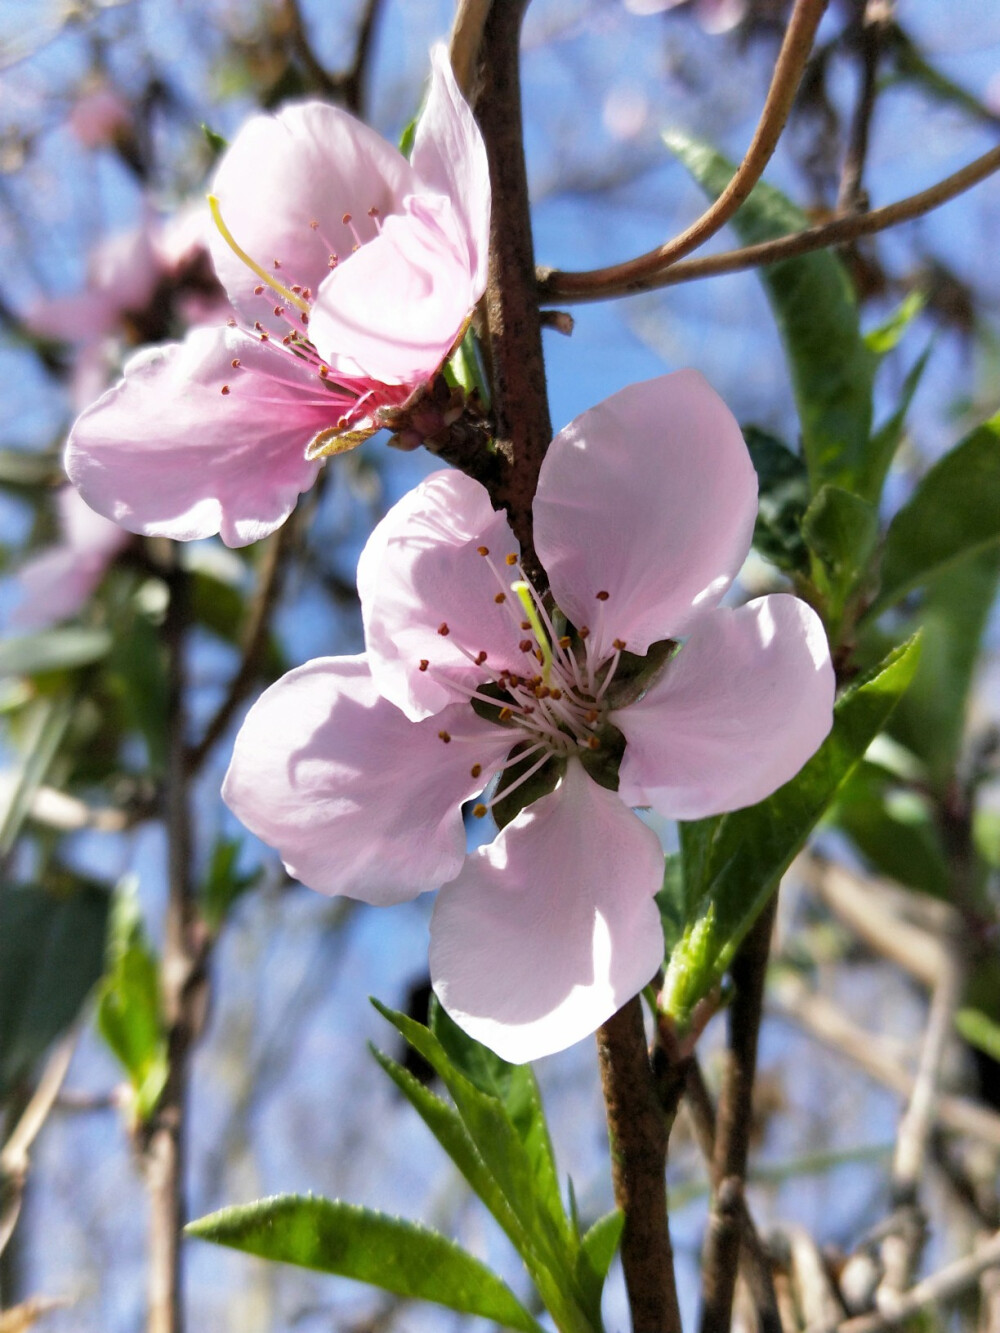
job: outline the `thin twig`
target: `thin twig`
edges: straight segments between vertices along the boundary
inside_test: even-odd
[[[1000,151],[1000,147],[988,151],[964,167],[928,188],[894,203],[868,212],[838,219],[775,239],[718,254],[680,262],[639,280],[625,282],[600,280],[595,271],[593,287],[582,297],[562,289],[560,271],[540,267],[537,277],[539,298],[542,303],[594,301],[641,293],[682,283],[763,266],[817,250],[846,243],[890,228],[924,215],[970,189],[1000,169]]]
[[[621,1252],[634,1333],[680,1333],[681,1328],[668,1219],[665,1172],[669,1128],[662,1110],[649,1059],[640,998],[635,997],[598,1029],[597,1038],[612,1157],[615,1199],[625,1218]]]
[[[548,289],[572,300],[599,299],[608,284],[624,284],[627,288],[657,274],[703,244],[729,221],[749,195],[761,176],[774,151],[786,123],[814,42],[816,32],[829,0],[796,0],[778,57],[761,116],[747,153],[726,188],[704,213],[678,236],[644,255],[611,267],[590,271],[553,273],[547,281],[557,284]]]
[[[456,81],[465,95],[469,96],[475,67],[491,0],[458,0],[449,45],[449,55]]]
[[[752,1120],[752,1099],[768,957],[777,904],[776,892],[762,911],[737,952],[730,970],[735,992],[729,1010],[728,1050],[719,1105],[712,1170],[713,1194],[702,1264],[702,1310],[700,1326],[702,1333],[726,1333],[730,1327],[734,1292],[746,1211],[744,1193]]]
[[[185,1325],[182,1280],[181,1232],[186,1219],[185,1176],[186,1117],[191,1049],[203,1025],[207,987],[206,974],[208,937],[199,916],[191,875],[193,846],[188,788],[189,770],[184,739],[186,715],[186,639],[190,616],[190,579],[177,560],[176,548],[169,547],[163,562],[170,593],[163,634],[168,660],[167,734],[168,746],[163,815],[167,831],[168,887],[162,981],[167,1037],[168,1074],[163,1094],[148,1124],[143,1127],[142,1154],[150,1196],[149,1333],[183,1333]]]
[[[55,1046],[49,1057],[39,1082],[0,1152],[0,1254],[5,1249],[19,1217],[30,1160],[30,1151],[55,1104],[69,1068],[76,1045],[78,1032],[74,1029]]]
[[[894,1046],[885,1039],[859,1027],[841,1013],[838,1007],[822,996],[811,992],[805,984],[788,976],[770,990],[770,1002],[780,1014],[855,1063],[870,1076],[904,1098],[912,1097],[915,1079],[897,1057]],[[936,1098],[935,1121],[945,1128],[977,1138],[1000,1148],[1000,1113],[973,1100],[952,1094],[941,1094]]]
[[[860,68],[858,93],[838,192],[837,211],[843,214],[863,211],[867,206],[867,196],[862,185],[876,96],[876,77],[884,33],[891,18],[891,5],[885,0],[856,0],[861,10],[858,37],[858,47]]]
[[[943,1063],[954,1029],[955,1014],[963,994],[964,970],[960,965],[957,947],[943,949],[942,969],[933,993],[916,1076],[908,1103],[899,1127],[891,1177],[892,1196],[898,1211],[899,1226],[888,1233],[882,1245],[881,1255],[885,1274],[879,1289],[879,1300],[887,1293],[894,1297],[907,1289],[912,1281],[925,1233],[924,1221],[919,1202],[919,1192],[934,1126]]]
[[[262,557],[257,585],[248,614],[239,666],[231,681],[225,698],[208,724],[200,741],[184,753],[186,770],[190,774],[198,771],[217,742],[224,735],[240,705],[250,692],[258,679],[270,628],[270,617],[280,591],[285,558],[295,542],[298,529],[298,518],[294,513],[270,539]]]
[[[769,1255],[753,1221],[745,1195],[740,1200],[741,1226],[740,1273],[749,1291],[756,1309],[759,1333],[782,1333],[781,1315]],[[716,1122],[715,1110],[697,1057],[693,1054],[687,1063],[684,1097],[694,1128],[696,1138],[710,1168],[715,1161],[715,1144]]]
[[[975,1284],[985,1272],[1000,1265],[1000,1233],[996,1233],[972,1254],[947,1265],[936,1273],[916,1284],[905,1294],[884,1309],[843,1321],[837,1325],[811,1325],[805,1333],[881,1333],[885,1330],[899,1326],[931,1304],[948,1302]]]

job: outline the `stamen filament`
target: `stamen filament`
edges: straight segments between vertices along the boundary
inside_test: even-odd
[[[275,279],[268,271],[250,257],[238,244],[222,218],[218,198],[210,194],[207,198],[213,221],[225,241],[241,261],[245,264],[264,282],[291,304],[295,305],[302,312],[309,313],[311,307],[308,302]]]
[[[532,594],[531,586],[525,581],[518,580],[510,585],[512,590],[518,598],[533,629],[542,657],[541,665],[543,682],[548,685],[550,679],[553,660],[552,647],[541,621]]]

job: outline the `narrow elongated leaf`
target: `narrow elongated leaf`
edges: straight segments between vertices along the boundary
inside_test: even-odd
[[[831,252],[816,252],[771,264],[759,270],[786,350],[802,430],[802,446],[814,493],[827,480],[856,490],[864,473],[872,419],[872,388],[878,358],[861,335],[856,299],[847,269]],[[762,183],[757,185],[731,222],[742,241],[749,244],[782,236],[809,226],[809,218],[777,190]],[[735,166],[706,143],[673,130],[664,136],[666,143],[710,197],[716,198],[728,184]]]
[[[5,888],[0,891],[0,1097],[28,1071],[50,1043],[72,1023],[101,974],[110,895],[89,884],[62,898],[38,887]]]
[[[70,699],[44,696],[28,705],[22,756],[18,767],[7,776],[8,780],[0,794],[0,855],[6,855],[11,849],[29,812],[33,798],[44,781],[72,719],[73,705]]]
[[[102,986],[98,1007],[98,1025],[102,1035],[127,1072],[133,1090],[135,1115],[141,1121],[151,1113],[162,1091],[168,1072],[167,1048],[157,961],[146,941],[140,911],[132,888],[126,885],[116,895],[109,932],[108,970]]]
[[[112,639],[110,632],[104,629],[69,626],[62,628],[44,630],[0,643],[0,676],[23,675],[36,675],[50,672],[72,670],[95,663],[106,656],[111,647]]]
[[[887,473],[903,437],[906,420],[912,401],[927,366],[932,348],[928,346],[906,376],[899,402],[889,417],[873,432],[868,451],[867,460],[860,489],[861,493],[875,499],[881,495]]]
[[[866,762],[861,764],[842,789],[832,820],[846,832],[866,859],[878,873],[923,892],[940,897],[948,897],[950,873],[930,804],[911,790],[894,791],[886,775]]]
[[[187,1234],[270,1260],[294,1264],[370,1284],[404,1298],[422,1299],[465,1314],[476,1315],[522,1333],[542,1333],[539,1325],[500,1278],[478,1260],[439,1233],[405,1220],[342,1202],[309,1196],[283,1195],[221,1210],[188,1225]]]
[[[849,491],[831,484],[824,484],[818,491],[803,518],[802,533],[811,550],[819,557],[828,578],[842,596],[847,594],[855,585],[863,574],[874,551],[878,533],[878,514],[874,505]]]
[[[952,780],[961,752],[970,692],[983,637],[1000,582],[1000,544],[996,544],[944,569],[931,579],[911,623],[922,630],[921,660],[910,689],[888,725],[891,734],[922,760],[932,787],[944,794]]]
[[[995,1061],[1000,1062],[1000,1024],[981,1011],[973,1008],[963,1008],[958,1011],[955,1018],[956,1028],[965,1041],[974,1046]]]
[[[610,1265],[618,1249],[625,1220],[622,1210],[615,1209],[594,1223],[583,1236],[578,1263],[578,1280],[594,1305],[599,1309],[601,1296]]]
[[[802,519],[809,503],[810,496],[808,475],[802,459],[776,438],[752,426],[742,428],[758,479],[758,512],[753,539],[754,547],[779,568],[790,573],[807,573],[809,569],[808,553],[801,531]]]
[[[876,615],[936,573],[977,550],[1000,541],[1000,413],[969,434],[929,470],[906,505],[897,512],[887,531],[881,564],[881,591],[871,613]]]
[[[688,885],[688,898],[694,909],[682,940],[670,957],[661,1003],[670,1017],[684,1023],[696,1003],[721,979],[735,951],[795,855],[884,724],[912,678],[917,663],[918,645],[912,640],[890,654],[873,675],[846,693],[836,706],[833,730],[802,771],[762,803],[703,823],[705,828],[687,833],[684,852],[690,844],[695,852],[689,872],[698,879]]]

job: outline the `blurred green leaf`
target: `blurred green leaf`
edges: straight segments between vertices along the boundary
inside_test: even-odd
[[[242,842],[235,838],[230,839],[220,835],[215,841],[204,882],[202,900],[203,916],[210,930],[214,932],[220,928],[234,903],[258,881],[259,872],[244,873],[238,870],[237,865]]]
[[[918,644],[912,640],[889,655],[872,676],[850,688],[836,705],[832,732],[799,774],[758,805],[681,827],[690,914],[684,936],[669,960],[661,1002],[665,1012],[678,1022],[685,1022],[696,1003],[720,981],[738,946],[811,831],[884,724],[912,678],[918,659]]]
[[[444,1236],[414,1223],[342,1202],[307,1196],[284,1195],[221,1210],[186,1226],[187,1234],[270,1260],[290,1263],[367,1283],[402,1297],[428,1301],[465,1314],[476,1315],[524,1333],[543,1333],[539,1325],[496,1274]]]
[[[148,1118],[161,1094],[168,1074],[167,1043],[162,1007],[158,963],[146,940],[139,906],[133,884],[125,883],[116,893],[109,927],[106,974],[100,992],[97,1017],[100,1032],[126,1071],[133,1091],[135,1116],[141,1122]]]
[[[861,335],[855,294],[847,269],[833,253],[820,251],[782,261],[759,269],[786,351],[801,425],[803,453],[814,492],[827,481],[855,490],[864,472],[872,419],[872,389],[878,358]],[[744,243],[750,244],[786,235],[809,226],[808,217],[775,188],[759,183],[730,223]],[[666,132],[663,139],[711,198],[718,197],[731,180],[735,166],[709,145],[678,131]]]
[[[663,886],[656,896],[664,934],[665,956],[669,954],[682,937],[687,917],[685,895],[684,865],[682,857],[678,852],[665,856]]]
[[[190,576],[191,600],[191,615],[195,622],[207,629],[223,641],[240,648],[245,625],[247,608],[245,596],[238,588],[198,568]],[[262,673],[277,679],[287,668],[287,663],[273,635],[268,635],[265,650],[262,656]]]
[[[752,426],[742,429],[758,478],[758,511],[753,540],[754,547],[780,569],[792,574],[809,572],[808,552],[801,531],[802,520],[810,499],[808,474],[802,459],[778,439]]]
[[[53,455],[34,452],[28,449],[0,448],[0,487],[16,490],[38,489],[52,485],[63,476],[58,462]]]
[[[960,1035],[966,1042],[980,1050],[995,1061],[1000,1062],[1000,1023],[979,1010],[971,1008],[963,1008],[958,1011],[955,1018],[955,1026]]]
[[[872,435],[861,487],[862,493],[871,497],[880,497],[887,473],[903,437],[906,420],[912,401],[927,366],[932,348],[928,346],[905,377],[899,403],[887,419]]]
[[[907,503],[896,513],[887,532],[881,562],[881,590],[870,614],[876,615],[925,582],[933,574],[983,547],[1000,541],[1000,413],[970,433],[928,471]]]
[[[413,116],[404,127],[399,140],[399,150],[403,157],[409,159],[412,152],[419,116]]]
[[[846,832],[875,871],[900,883],[938,897],[948,897],[950,873],[930,803],[915,793],[896,786],[871,764],[863,762],[842,789],[832,817],[834,823]]]
[[[104,658],[112,647],[112,636],[107,629],[70,626],[63,628],[49,629],[0,642],[0,676],[23,675],[37,675],[49,672],[71,670],[92,664]]]
[[[22,734],[18,766],[4,775],[7,780],[0,792],[0,856],[5,856],[11,849],[30,810],[35,794],[43,783],[69,727],[73,713],[73,700],[59,697],[43,697],[31,701],[21,710]]]
[[[87,885],[61,898],[39,887],[4,887],[0,892],[0,1098],[25,1075],[50,1043],[72,1023],[101,974],[110,895],[96,887]]]
[[[1000,580],[1000,545],[996,545],[948,567],[930,580],[910,623],[922,633],[921,659],[911,687],[889,725],[890,734],[923,760],[931,786],[943,794],[953,779],[961,752],[970,693],[983,636]]]
[[[851,492],[829,483],[819,489],[803,518],[802,533],[810,548],[820,560],[828,580],[841,599],[855,587],[866,571],[878,538],[878,514],[875,506]]]
[[[907,294],[895,311],[883,323],[864,334],[864,340],[870,350],[878,356],[883,357],[897,346],[914,319],[926,307],[926,294],[919,290],[913,290]]]
[[[155,777],[165,770],[167,751],[168,691],[165,651],[157,628],[146,615],[130,608],[127,618],[116,635],[106,661],[106,682],[110,692],[120,699],[126,725],[139,731],[145,741],[149,767]]]
[[[204,139],[208,146],[211,156],[212,163],[225,152],[229,145],[227,140],[206,123],[202,121],[201,128]]]

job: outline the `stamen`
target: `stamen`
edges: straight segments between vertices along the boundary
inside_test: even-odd
[[[230,394],[230,388],[228,384],[222,386],[220,391],[222,395],[226,395]]]
[[[426,672],[429,667],[429,659],[421,659],[419,663],[419,668],[418,668],[420,672]]]
[[[440,730],[438,734],[439,739],[446,744],[450,743],[452,738],[450,734],[445,730]]]
[[[608,600],[610,595],[608,591],[604,590],[596,592],[596,599],[603,602]]]
[[[223,238],[237,256],[267,285],[301,310],[308,312],[309,307],[307,302],[280,283],[240,247],[226,225],[222,217],[218,198],[213,195],[207,195],[208,201],[213,221]]]
[[[449,636],[450,630],[446,622],[442,622],[438,628],[437,633],[443,637]]]

